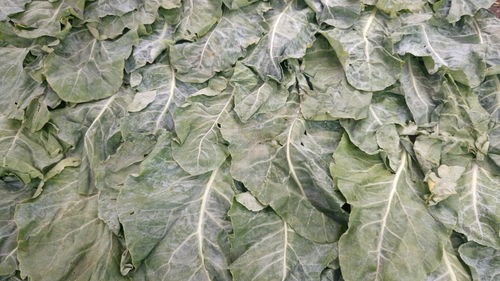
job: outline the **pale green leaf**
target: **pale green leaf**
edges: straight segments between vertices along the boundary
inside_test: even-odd
[[[211,78],[217,72],[223,71],[235,63],[241,57],[246,54],[246,49],[249,45],[257,43],[262,35],[265,31],[263,13],[267,9],[266,5],[261,3],[247,7],[241,8],[237,10],[226,12],[210,32],[205,35],[195,42],[190,42],[173,45],[170,51],[170,57],[172,66],[177,70],[178,79],[183,81],[201,83]]]
[[[231,238],[231,249],[238,258],[229,266],[235,280],[248,281],[301,280],[319,280],[321,272],[335,257],[334,244],[321,244],[310,241],[300,236],[277,215],[271,209],[265,209],[257,213],[249,211],[241,204],[234,202],[229,212],[234,233]]]
[[[130,31],[119,39],[112,41],[102,41],[95,39],[85,28],[71,33],[64,39],[54,52],[48,56],[45,65],[45,72],[48,82],[61,99],[70,102],[85,102],[105,98],[110,96],[116,93],[122,84],[124,64],[124,60],[130,53],[132,45],[137,41],[137,33],[134,31]]]
[[[299,58],[304,56],[307,47],[313,43],[317,27],[314,23],[314,12],[304,5],[298,0],[290,0],[289,2],[281,0],[273,1],[273,7],[266,16],[269,27],[268,33],[261,39],[255,48],[243,61],[243,63],[255,69],[263,79],[271,78],[278,81],[283,80],[283,74],[280,64],[283,60],[291,58]]]
[[[336,241],[342,229],[341,225],[331,217],[343,220],[343,212],[339,209],[342,202],[341,198],[333,188],[333,182],[328,173],[327,169],[331,154],[335,148],[340,132],[338,124],[331,122],[309,122],[304,120],[300,114],[298,104],[292,101],[273,113],[258,113],[244,124],[233,114],[222,123],[222,135],[230,144],[229,149],[232,158],[231,175],[237,180],[242,182],[260,202],[266,205],[270,205],[296,232],[308,239],[322,243]]]
[[[422,187],[411,158],[404,150],[401,154],[399,164],[395,174],[388,170],[378,156],[372,156],[358,150],[345,135],[334,154],[334,163],[331,167],[332,174],[337,181],[339,188],[351,207],[348,230],[342,236],[339,242],[339,256],[343,277],[347,280],[401,281],[406,280],[424,280],[429,273],[434,270],[442,255],[441,249],[445,233],[444,228],[428,213],[424,201],[418,197],[422,191]]]
[[[474,281],[493,281],[497,280],[500,276],[500,250],[491,248],[472,242],[468,242],[461,245],[459,249],[459,252],[462,259],[469,267],[471,271],[472,275]]]
[[[347,29],[342,29],[336,28],[332,30],[321,32],[331,44],[344,68],[348,82],[354,87],[360,90],[369,91],[377,91],[382,90],[394,84],[399,77],[401,70],[402,62],[399,58],[392,54],[392,46],[388,42],[388,36],[390,35],[389,22],[389,18],[375,8],[362,13],[361,18],[351,27]]]
[[[192,0],[183,2],[181,20],[177,28],[175,35],[175,40],[180,40],[184,39],[189,40],[205,35],[210,29],[222,16],[222,0]]]
[[[172,158],[170,144],[172,135],[168,133],[161,136],[154,150],[141,165],[141,171],[127,180],[118,200],[119,217],[124,229],[128,249],[136,266],[142,262],[147,280],[231,280],[228,268],[228,248],[227,235],[231,228],[226,218],[226,213],[230,206],[234,192],[226,163],[208,173],[193,176],[184,171]]]

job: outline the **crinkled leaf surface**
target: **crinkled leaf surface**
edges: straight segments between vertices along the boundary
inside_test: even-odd
[[[194,176],[187,174],[172,158],[171,143],[171,135],[167,133],[161,136],[154,150],[142,164],[139,174],[128,179],[119,198],[118,210],[120,220],[124,227],[127,247],[130,251],[134,265],[139,265],[142,261],[146,272],[147,280],[229,280],[227,233],[232,229],[226,218],[226,213],[230,206],[234,192],[229,174],[229,167],[225,164],[210,172]]]
[[[191,40],[196,37],[200,37],[207,33],[214,24],[219,20],[222,15],[222,0],[192,0],[183,4],[182,11],[181,20],[175,34],[176,39],[182,39]]]
[[[0,20],[7,20],[9,15],[15,14],[21,12],[25,10],[25,5],[31,1],[29,0],[5,0],[0,3]]]
[[[437,269],[429,275],[425,281],[472,281],[471,277],[467,270],[465,265],[461,261],[458,256],[458,252],[452,247],[451,242],[443,245],[442,259]]]
[[[349,228],[342,236],[339,242],[340,264],[344,278],[348,280],[424,280],[428,273],[434,270],[442,255],[441,249],[443,241],[444,229],[428,212],[424,202],[419,196],[422,192],[411,158],[406,151],[402,151],[398,168],[394,173],[386,169],[377,155],[370,156],[358,149],[344,136],[334,155],[335,161],[331,168],[332,174],[336,180],[341,191],[352,208],[349,219]]]

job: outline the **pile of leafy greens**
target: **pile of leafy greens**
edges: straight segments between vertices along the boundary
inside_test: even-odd
[[[12,281],[122,281],[227,281],[320,281],[494,281],[500,278],[500,21],[487,10],[493,0],[56,0],[1,0],[0,13],[0,279]]]

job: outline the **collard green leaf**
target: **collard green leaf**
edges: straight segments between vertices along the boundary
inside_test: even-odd
[[[351,141],[363,151],[369,154],[376,154],[379,150],[376,138],[377,131],[386,125],[394,124],[403,125],[409,120],[411,120],[411,114],[405,104],[403,96],[387,93],[375,93],[372,98],[372,102],[368,108],[368,117],[360,120],[344,119],[340,122],[347,133]]]
[[[177,108],[174,114],[174,119],[178,141],[172,143],[172,155],[182,168],[192,174],[202,174],[215,169],[223,163],[228,155],[227,148],[221,135],[220,130],[221,123],[226,119],[233,106],[234,89],[225,91],[220,93],[210,88],[205,88],[188,98],[185,105]]]
[[[225,13],[211,31],[195,42],[189,42],[174,45],[170,50],[170,57],[172,65],[177,71],[178,79],[188,82],[194,82],[199,83],[204,82],[210,78],[216,73],[224,70],[232,65],[241,57],[246,53],[246,47],[259,41],[260,37],[265,32],[263,13],[267,8],[263,3],[254,5]]]
[[[98,0],[93,3],[89,5],[93,5],[98,17],[104,17],[109,15],[120,16],[132,11],[136,10],[141,5],[141,1],[137,0]]]
[[[2,21],[7,20],[9,16],[14,14],[19,13],[25,10],[25,5],[31,1],[32,0],[5,0],[0,3],[0,21]]]
[[[249,68],[241,63],[237,63],[230,81],[231,84],[234,88],[234,110],[240,119],[245,122],[249,119],[256,113],[272,112],[284,104],[288,96],[288,92],[282,87],[272,80],[263,81]]]
[[[141,84],[135,88],[139,91],[135,96],[131,104],[128,105],[129,114],[123,119],[121,127],[122,132],[125,136],[138,134],[156,134],[164,129],[172,130],[174,126],[172,116],[175,109],[182,104],[186,97],[199,90],[199,86],[186,83],[177,80],[175,71],[167,63],[162,60],[152,65],[144,67],[134,73],[141,75]],[[145,101],[136,99],[141,92],[154,92],[154,99]],[[132,112],[131,107],[137,106],[138,102],[143,102],[142,109]]]
[[[481,9],[471,18],[472,24],[476,31],[480,42],[486,48],[485,53],[485,62],[489,68],[488,70],[496,74],[500,74],[500,20],[493,15],[489,12],[485,10]]]
[[[8,182],[0,181],[0,231],[0,278],[11,275],[18,269],[17,252],[17,227],[14,220],[14,213],[16,205],[21,202],[30,198],[34,191],[30,185],[24,185],[19,182]]]
[[[478,10],[482,9],[486,9],[492,6],[495,1],[493,0],[442,0],[440,5],[444,6],[446,11],[446,18],[450,23],[454,23],[460,20],[462,16],[467,15],[471,16],[475,15]]]
[[[30,77],[23,67],[23,63],[30,49],[24,48],[6,47],[4,48],[0,48],[0,66],[1,80],[0,89],[2,94],[2,98],[0,101],[0,116],[22,120],[24,116],[24,110],[34,98],[43,94],[43,88],[34,80]]]
[[[429,123],[431,120],[431,115],[438,104],[438,100],[441,86],[441,78],[437,75],[430,75],[422,67],[416,59],[408,55],[405,60],[405,64],[402,71],[400,80],[401,84],[401,90],[404,94],[406,103],[413,116],[413,119],[417,125],[421,125]]]
[[[86,15],[87,22],[86,26],[95,37],[101,40],[110,39],[114,39],[122,34],[127,29],[136,30],[143,25],[148,24],[152,24],[158,16],[158,10],[160,3],[154,0],[150,1],[144,1],[139,9],[125,14],[121,16],[107,16],[101,19],[94,14]]]
[[[28,183],[35,178],[42,178],[44,169],[49,166],[55,163],[62,158],[62,147],[52,133],[43,131],[43,132],[32,133],[19,121],[0,118],[0,175],[13,174],[17,176],[23,183]]]
[[[339,256],[343,277],[347,280],[424,280],[429,273],[434,270],[442,255],[441,248],[445,233],[444,228],[428,213],[424,201],[418,197],[422,192],[421,183],[414,170],[413,162],[407,152],[403,151],[400,156],[399,165],[395,173],[391,173],[377,155],[372,156],[358,150],[345,135],[334,154],[334,163],[331,167],[332,174],[336,180],[341,191],[352,208],[349,219],[349,228],[339,241]]]
[[[35,38],[43,36],[52,36],[57,37],[61,36],[63,30],[61,26],[63,22],[71,27],[66,18],[72,15],[79,17],[83,17],[84,0],[69,0],[47,1],[36,0],[26,4],[26,11],[17,15],[11,16],[11,20],[16,24],[16,32],[19,36],[27,38]]]
[[[80,167],[79,185],[80,187],[79,192],[86,194],[95,192],[95,174],[100,164],[110,156],[118,146],[120,139],[120,119],[127,113],[126,108],[131,99],[131,91],[123,88],[118,94],[103,100],[97,102],[80,104],[74,108],[67,107],[53,112],[51,119],[53,123],[58,129],[58,137],[73,148],[74,153],[79,153],[82,159],[82,163]]]
[[[85,102],[105,98],[110,96],[116,93],[122,84],[124,64],[124,60],[130,53],[132,45],[137,41],[137,33],[134,31],[130,31],[122,37],[114,41],[101,41],[94,38],[89,31],[82,29],[71,33],[62,41],[55,51],[48,56],[45,65],[45,74],[50,85],[62,100],[73,102]]]
[[[222,0],[191,0],[191,1],[183,3],[181,20],[175,34],[175,39],[180,40],[184,39],[188,40],[192,40],[197,37],[200,37],[207,33],[210,29],[222,16]]]
[[[471,271],[472,275],[474,281],[490,280],[492,281],[497,280],[500,276],[500,251],[497,249],[495,249],[478,244],[474,242],[468,242],[461,245],[459,249],[460,255],[462,259],[469,267]]]
[[[79,195],[77,191],[78,169],[69,168],[46,183],[44,192],[37,198],[19,205],[15,214],[15,221],[19,228],[18,241],[18,257],[21,274],[35,280],[48,280],[52,281],[73,279],[78,280],[127,280],[120,274],[119,267],[121,251],[119,241],[97,216],[97,195],[89,196]]]
[[[463,144],[470,150],[480,154],[486,154],[488,149],[488,138],[487,134],[490,118],[488,113],[480,104],[477,96],[468,88],[456,83],[452,79],[447,79],[443,84],[442,88],[445,101],[439,113],[439,119],[438,123],[439,129],[439,134],[447,140]]]
[[[389,19],[375,8],[371,10],[363,12],[359,21],[354,25],[347,29],[341,29],[337,28],[332,30],[321,32],[331,44],[344,68],[348,82],[354,87],[360,90],[369,91],[377,91],[382,90],[394,84],[399,77],[401,71],[402,61],[396,56],[392,54],[392,46],[388,43],[389,29]]]
[[[442,258],[440,263],[437,269],[429,275],[425,281],[472,281],[470,275],[464,265],[458,257],[458,253],[452,246],[449,242],[443,245],[442,253]]]
[[[266,16],[266,20],[269,25],[269,31],[259,42],[255,48],[243,61],[243,63],[255,69],[264,80],[268,77],[281,82],[283,75],[280,63],[284,60],[290,58],[299,58],[304,56],[307,47],[311,45],[314,40],[314,35],[317,31],[317,27],[314,23],[314,12],[306,6],[302,4],[300,0],[290,0],[289,2],[282,0],[277,0],[273,2],[272,8]]]
[[[409,0],[377,0],[376,3],[376,7],[388,14],[394,15],[398,12],[402,10],[408,10],[412,12],[416,12],[422,9],[426,3],[426,1],[420,0],[415,1]],[[369,1],[365,1],[365,3],[367,2],[371,2],[371,0]]]
[[[235,280],[253,280],[257,281],[288,280],[319,280],[321,271],[335,258],[334,244],[321,244],[310,241],[300,236],[277,215],[272,210],[268,208],[256,213],[248,210],[241,204],[233,202],[229,214],[234,232],[231,238],[232,251],[238,258],[229,266]]]
[[[408,53],[423,58],[429,73],[433,74],[441,68],[451,73],[454,79],[466,85],[473,87],[478,86],[483,79],[485,74],[485,63],[483,59],[484,47],[480,44],[480,40],[474,28],[466,24],[437,26],[431,24],[427,21],[428,17],[420,15],[413,18],[409,17],[406,21],[404,26],[397,32],[398,36],[396,47],[396,51],[401,55]]]
[[[138,266],[142,261],[147,280],[229,280],[227,235],[231,228],[226,218],[226,213],[230,206],[234,192],[227,164],[218,167],[212,171],[204,174],[193,176],[184,171],[171,157],[171,134],[167,133],[160,136],[158,143],[153,151],[142,164],[139,174],[128,179],[120,195],[118,207],[120,220],[124,228],[127,247],[130,251],[134,265]]]
[[[451,195],[456,194],[456,188],[458,179],[460,178],[465,170],[465,168],[460,166],[452,166],[442,165],[438,167],[437,173],[431,172],[428,176],[428,184],[429,190],[432,194],[427,198],[431,205],[434,205],[440,201],[445,199]]]
[[[450,196],[445,200],[432,207],[433,215],[439,219],[442,223],[452,228],[456,231],[464,234],[471,240],[494,248],[498,248],[500,244],[500,238],[498,234],[499,211],[500,201],[499,195],[500,177],[484,163],[479,161],[467,161],[467,159],[463,159],[456,164],[461,164],[465,166],[465,171],[457,182],[457,194]]]
[[[257,0],[223,0],[224,5],[230,9],[232,10],[241,8],[252,4],[253,3],[259,1]]]
[[[340,28],[348,28],[352,26],[359,18],[361,14],[363,7],[362,2],[358,0],[322,0],[318,2],[320,2],[322,7],[319,11],[316,11],[318,20],[332,26]]]
[[[290,101],[280,109],[271,113],[259,113],[245,123],[240,122],[234,113],[222,123],[222,136],[230,143],[229,150],[232,158],[231,175],[237,180],[242,182],[260,202],[266,205],[270,205],[298,234],[310,240],[323,243],[336,241],[342,229],[341,225],[329,216],[336,217],[341,220],[343,216],[340,206],[342,202],[339,196],[333,188],[333,183],[327,171],[330,156],[340,135],[340,130],[336,123],[305,121],[300,114],[298,104]]]
[[[151,136],[145,136],[139,135],[134,138],[129,138],[121,144],[114,154],[110,156],[98,166],[95,174],[97,189],[99,190],[98,201],[98,215],[101,220],[105,222],[114,233],[118,234],[121,228],[118,217],[117,207],[117,198],[126,180],[128,175],[137,173],[139,170],[139,163],[144,160],[145,156],[152,150],[155,144],[155,139]]]
[[[308,78],[310,86],[304,92],[303,98],[301,102],[301,111],[306,119],[319,120],[333,120],[341,118],[363,119],[367,117],[372,94],[359,91],[348,84],[344,76],[344,71],[333,50],[328,43],[323,37],[318,37],[312,47],[308,49],[306,54],[303,59],[304,75]]]
[[[139,43],[135,46],[131,57],[127,61],[125,65],[127,72],[131,72],[143,66],[147,63],[152,63],[155,59],[159,57],[161,53],[174,43],[173,36],[175,25],[170,22],[161,16],[152,26],[152,33],[140,38]]]

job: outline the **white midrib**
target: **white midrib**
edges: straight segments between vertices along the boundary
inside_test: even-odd
[[[172,74],[170,84],[169,96],[161,113],[158,117],[155,126],[154,134],[156,134],[160,128],[160,124],[168,110],[171,103],[173,99],[174,93],[175,95],[176,81],[175,72],[173,68],[171,66],[171,72]]]
[[[221,111],[216,118],[209,129],[202,137],[199,142],[198,149],[197,161],[197,165],[199,166],[199,162],[201,151],[201,147],[203,142],[205,138],[214,128],[218,122],[220,118],[226,110],[227,107],[231,102],[234,95],[234,88],[228,100],[224,106]]]
[[[377,260],[375,280],[380,280],[379,277],[380,272],[381,260],[382,255],[381,254],[384,237],[387,221],[391,208],[392,201],[397,191],[397,186],[402,173],[406,164],[406,154],[407,153],[403,152],[401,157],[400,164],[397,170],[394,178],[391,185],[391,188],[387,202],[387,206],[383,215],[381,222],[381,229],[376,250],[377,256]]]
[[[472,20],[474,27],[475,28],[479,38],[480,42],[480,44],[483,44],[484,42],[482,35],[482,33],[476,19],[474,18],[472,18]]]
[[[369,109],[370,113],[372,114],[376,121],[379,125],[383,125],[383,124],[374,111],[371,106],[370,104]]]
[[[288,229],[287,224],[284,220],[283,222],[284,228],[284,243],[283,247],[284,247],[283,255],[282,274],[282,281],[283,281],[286,279],[287,273],[287,256],[288,238]]]
[[[479,218],[479,214],[477,206],[477,180],[478,174],[477,176],[478,171],[478,167],[476,163],[472,163],[472,168],[471,189],[471,198],[474,214],[475,220],[478,226],[478,229],[481,235],[482,236],[483,236],[483,232],[481,224]]]
[[[433,53],[441,65],[446,65],[446,63],[444,61],[435,50],[432,46],[429,39],[425,28],[424,25],[420,25],[424,36],[425,42],[430,51]]]
[[[363,39],[365,44],[364,45],[364,51],[366,59],[368,65],[367,65],[369,73],[369,77],[371,77],[370,53],[369,50],[370,43],[367,37],[369,31],[372,25],[374,19],[376,15],[377,9],[373,9],[363,29],[362,34]]]
[[[294,166],[291,159],[290,148],[291,137],[294,126],[297,120],[298,119],[294,119],[294,120],[290,126],[287,137],[286,146],[286,156],[289,169],[292,176],[294,180],[297,184],[303,196],[306,197],[306,195],[303,187],[301,183],[298,178],[297,174],[296,174]]]
[[[200,68],[203,60],[204,54],[208,45],[213,34],[217,28],[218,24],[223,20],[221,19],[214,28],[211,32],[206,41],[202,49],[202,53],[201,51],[198,67],[199,68]]]
[[[199,248],[199,254],[202,266],[207,275],[207,277],[210,281],[210,276],[207,271],[204,258],[203,251],[203,227],[208,198],[210,194],[211,189],[217,173],[219,169],[215,169],[212,173],[205,187],[205,190],[202,197],[200,209],[200,214],[197,226],[197,232],[196,232],[198,240]]]
[[[12,150],[19,137],[20,134],[23,129],[24,126],[22,124],[21,126],[18,130],[11,143],[6,153],[4,154],[3,159],[3,167],[7,166],[6,165],[6,160],[8,156],[8,155]]]
[[[448,259],[446,251],[444,251],[443,254],[443,259],[446,266],[448,270],[451,280],[452,281],[457,281],[457,278],[454,272],[453,268]]]
[[[416,85],[416,80],[414,76],[413,69],[411,61],[411,59],[410,58],[408,64],[409,74],[411,78],[412,84],[412,85],[414,89],[417,96],[421,102],[427,105],[431,105],[428,102],[423,99],[420,92],[417,83]],[[427,116],[428,111],[428,107],[425,107],[425,110]]]
[[[277,68],[276,62],[274,60],[274,43],[277,27],[282,17],[286,12],[291,5],[293,1],[291,1],[288,4],[278,16],[277,20],[274,22],[271,34],[269,50],[269,53],[271,61],[274,67]]]
[[[85,139],[88,141],[90,141],[88,133],[89,133],[91,129],[92,129],[102,116],[107,109],[108,109],[110,105],[114,100],[115,96],[113,96],[109,98],[109,99],[98,114],[91,124],[88,128],[85,134]]]

